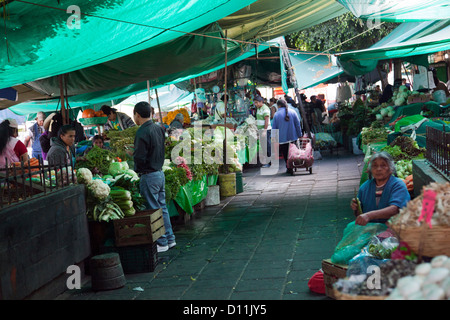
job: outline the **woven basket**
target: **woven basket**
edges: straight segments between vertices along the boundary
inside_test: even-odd
[[[356,295],[346,294],[342,293],[336,289],[332,289],[334,290],[334,294],[336,298],[336,300],[384,300],[389,296],[372,296],[360,295]]]
[[[431,229],[426,223],[418,227],[414,227],[394,225],[389,224],[389,226],[398,236],[401,241],[405,241],[414,252],[420,256],[434,257],[440,255],[445,255],[450,256],[450,227],[438,226],[433,226]]]

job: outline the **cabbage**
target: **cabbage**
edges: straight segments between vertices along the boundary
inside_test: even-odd
[[[388,111],[386,108],[384,108],[380,110],[381,117],[382,115],[383,117],[387,115]]]
[[[382,120],[383,118],[384,117],[380,114],[376,114],[376,119],[378,120]]]
[[[387,115],[388,115],[388,117],[392,118],[395,113],[395,111],[389,111]]]
[[[139,178],[139,177],[136,172],[130,169],[128,169],[124,171],[124,173],[130,175],[134,177],[132,178]]]
[[[129,170],[129,167],[127,162],[114,162],[110,164],[108,171],[109,174],[115,177],[116,176],[122,173],[125,173],[126,170]]]

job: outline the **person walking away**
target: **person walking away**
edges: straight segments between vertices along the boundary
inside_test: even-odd
[[[75,165],[75,139],[76,133],[75,128],[71,125],[64,125],[60,127],[60,128],[56,137],[52,137],[50,140],[50,148],[47,155],[47,160],[49,165]]]
[[[254,103],[257,109],[256,118],[256,123],[260,138],[266,137],[267,152],[266,153],[269,160],[271,156],[271,131],[270,116],[271,112],[268,106],[264,103],[264,99],[260,96],[255,96]],[[264,168],[270,167],[270,162],[263,165]],[[260,141],[264,141],[264,139],[260,139]]]
[[[29,146],[31,140],[32,154],[32,158],[35,158],[39,160],[43,158],[42,155],[42,150],[40,140],[40,136],[45,132],[44,123],[45,118],[46,118],[44,113],[40,111],[35,118],[36,122],[29,128],[26,136],[24,142],[25,146]]]
[[[286,165],[287,163],[290,143],[295,143],[302,135],[302,131],[300,125],[300,120],[297,115],[295,111],[290,109],[286,101],[282,99],[277,101],[278,110],[275,115],[273,120],[272,130],[279,129],[279,151],[283,156]],[[286,166],[286,172],[291,174],[293,172],[292,168],[288,169]]]
[[[136,125],[130,117],[124,113],[120,112],[117,112],[117,109],[111,107],[106,105],[101,106],[101,110],[108,118],[108,120],[104,127],[105,131],[113,129],[113,130],[117,130],[121,131],[134,126]]]
[[[141,127],[137,130],[134,142],[135,149],[133,153],[134,163],[134,171],[140,176],[140,193],[146,199],[147,209],[162,209],[164,224],[166,233],[157,240],[157,248],[158,252],[164,252],[176,245],[175,236],[173,232],[169,214],[166,204],[165,195],[165,177],[162,168],[165,157],[165,132],[163,128],[151,121],[152,111],[149,103],[143,101],[136,104],[133,111],[134,121]]]
[[[0,167],[3,168],[6,166],[6,162],[9,166],[13,162],[25,162],[29,160],[27,149],[24,144],[17,138],[18,134],[18,124],[15,119],[7,118],[0,125]]]

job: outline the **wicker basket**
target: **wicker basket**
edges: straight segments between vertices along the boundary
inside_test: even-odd
[[[336,289],[334,289],[334,295],[336,298],[336,300],[384,300],[389,296],[372,296],[360,295],[356,295],[346,294],[342,293]]]
[[[389,226],[398,236],[401,241],[405,241],[409,246],[411,250],[420,256],[434,257],[440,255],[445,255],[450,256],[450,227],[438,226],[433,226],[431,229],[427,224],[417,227],[401,226],[389,224]]]

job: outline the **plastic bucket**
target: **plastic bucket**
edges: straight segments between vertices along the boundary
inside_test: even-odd
[[[243,188],[243,183],[242,172],[236,172],[236,194],[241,193],[244,191]]]
[[[205,200],[205,206],[212,206],[219,205],[220,203],[220,186],[218,185],[213,185],[208,187],[208,191]]]
[[[229,173],[227,174],[219,174],[218,183],[219,181],[220,191],[220,196],[222,197],[226,197],[236,195],[236,177],[235,173]]]

